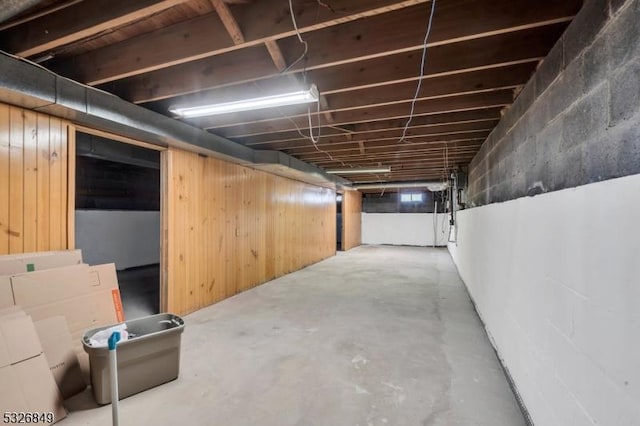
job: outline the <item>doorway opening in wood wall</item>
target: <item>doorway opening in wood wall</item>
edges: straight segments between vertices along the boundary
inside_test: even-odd
[[[343,227],[344,226],[343,219],[343,214],[342,210],[343,202],[343,193],[336,193],[336,240],[337,244],[336,251],[344,251],[343,242]]]
[[[76,169],[75,246],[82,250],[85,263],[92,264],[115,263],[125,316],[128,320],[160,312],[160,288],[161,254],[160,245],[161,223],[160,215],[161,197],[161,168],[160,151],[112,139],[107,134],[79,131],[76,134]]]

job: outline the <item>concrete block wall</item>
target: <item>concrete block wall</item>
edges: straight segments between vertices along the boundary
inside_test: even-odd
[[[470,165],[467,198],[472,207],[577,186],[608,179],[640,173],[640,20],[640,0],[586,0],[581,10],[486,141]]]
[[[460,211],[457,215],[457,244],[450,243],[449,249],[503,364],[509,373],[534,426],[640,426],[640,304],[640,229],[637,224],[640,207],[640,174],[558,191]]]
[[[605,425],[610,426],[640,425],[640,307],[640,228],[638,224],[640,202],[640,0],[585,0],[584,6],[470,164],[467,200],[473,208],[457,212],[455,235],[458,241],[448,247],[497,351],[535,426]]]

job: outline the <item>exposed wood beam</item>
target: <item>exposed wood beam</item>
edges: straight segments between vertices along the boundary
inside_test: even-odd
[[[262,44],[267,40],[275,40],[295,35],[290,17],[287,3],[281,0],[261,0],[245,5],[237,5],[232,12],[244,30],[246,42],[241,45],[235,45],[225,38],[220,36],[226,32],[216,13],[203,16],[104,47],[72,59],[73,69],[77,71],[73,77],[92,85],[98,84],[216,55],[236,49]],[[317,4],[296,7],[296,18],[301,32],[308,32],[399,9],[425,2],[428,0],[331,0],[333,12]],[[164,49],[157,49],[157,45],[163,45]],[[63,63],[59,70],[65,70]]]
[[[399,130],[396,137],[379,138],[379,139],[374,138],[352,142],[348,141],[344,142],[335,142],[331,140],[322,140],[317,146],[322,149],[337,151],[344,149],[354,149],[359,148],[360,143],[368,149],[376,147],[397,147],[398,141],[403,131]],[[420,134],[407,136],[406,140],[410,142],[421,143],[429,141],[439,142],[464,138],[473,138],[486,137],[492,129],[478,129],[456,132],[429,134]],[[259,149],[270,149],[285,150],[291,154],[296,154],[308,152],[309,143],[304,141],[292,146],[285,143],[262,145]]]
[[[428,115],[415,117],[412,121],[412,127],[417,128],[432,129],[436,132],[447,126],[452,126],[469,123],[481,123],[487,121],[496,121],[500,119],[500,108],[494,108],[432,115]],[[355,138],[361,137],[374,136],[378,133],[392,131],[396,131],[403,128],[406,118],[371,123],[355,124],[350,126]],[[233,140],[249,146],[259,145],[264,143],[289,141],[294,142],[303,140],[296,131],[284,131],[267,134],[259,134],[252,136],[248,136],[234,137]],[[331,138],[342,135],[344,133],[333,130],[333,127],[326,127],[322,129],[324,135]]]
[[[277,74],[270,57],[263,50],[256,52],[251,49],[241,52],[232,52],[202,61],[198,61],[124,80],[118,83],[115,93],[136,103],[164,99],[202,90],[233,85],[256,80],[268,80]],[[539,28],[435,47],[430,50],[426,76],[457,73],[543,59],[565,29],[565,23],[545,28]],[[307,79],[317,84],[319,89],[327,95],[337,92],[389,84],[417,79],[420,60],[419,55],[412,53],[402,53],[383,58],[360,61],[354,57],[354,62],[308,72]],[[393,74],[388,69],[389,63],[394,63]],[[176,75],[191,76],[185,79],[177,79]]]
[[[362,182],[368,175],[371,179],[380,180],[380,176],[384,176],[386,180],[399,180],[400,175],[414,175],[427,173],[437,167],[444,168],[444,162],[442,158],[425,159],[424,163],[420,166],[418,170],[408,171],[404,173],[400,171],[376,175],[372,174],[364,175],[359,175],[357,179]],[[394,163],[386,160],[377,162],[375,161],[345,161],[344,163],[354,167],[367,167],[378,166],[380,162],[383,165],[388,165],[394,168]],[[468,164],[475,154],[476,153],[462,155],[449,159],[449,165]],[[340,162],[335,161],[333,162],[324,162],[318,166],[327,169],[329,168],[340,167]],[[343,177],[353,179],[354,177],[345,176]]]
[[[406,169],[410,170],[416,167],[419,167],[436,162],[444,162],[444,154],[441,149],[440,155],[424,156],[418,156],[414,159],[408,160],[385,160],[384,164],[392,166],[392,173],[396,173]],[[461,152],[460,154],[456,154],[452,159],[459,159],[475,155],[475,152]],[[375,161],[369,160],[363,160],[361,161],[355,161],[353,165],[368,165],[373,163]]]
[[[376,161],[385,162],[404,162],[408,159],[419,159],[423,160],[427,159],[442,160],[444,156],[443,150],[435,151],[424,151],[416,148],[415,150],[380,153],[373,155],[362,155],[358,153],[352,154],[340,154],[332,155],[336,160],[332,160],[320,152],[313,155],[300,155],[298,158],[304,161],[308,161],[318,164],[329,163],[338,160],[350,163],[363,162],[372,162]],[[470,147],[466,150],[459,153],[450,153],[450,157],[453,158],[476,153],[480,147],[482,141],[478,141],[475,147]]]
[[[332,112],[333,111],[328,101],[326,96],[324,94],[320,94],[320,106],[323,116],[324,114],[325,119],[328,124],[332,124],[335,123],[335,119]]]
[[[459,135],[450,139],[439,138],[428,141],[424,141],[408,143],[395,143],[377,144],[373,146],[366,145],[367,155],[383,155],[389,153],[397,154],[404,152],[418,152],[420,149],[433,147],[436,143],[439,145],[445,142],[449,144],[453,142],[460,144],[464,143],[467,150],[469,143],[473,149],[477,148],[478,144],[485,140],[488,135],[488,132],[471,135],[467,138],[463,138]],[[355,148],[337,149],[333,149],[329,147],[319,147],[319,148],[332,154],[342,157],[346,155],[357,156],[361,155],[357,146]],[[318,153],[312,145],[304,150],[300,149],[295,151],[287,150],[285,151],[291,155],[300,156],[313,156]]]
[[[230,36],[232,40],[235,45],[240,45],[245,43],[245,38],[240,27],[237,22],[226,3],[222,0],[210,0],[211,3],[216,11],[226,30]]]
[[[272,60],[276,66],[276,69],[280,72],[284,71],[288,67],[281,50],[275,40],[268,40],[264,42],[270,56]]]
[[[405,172],[400,171],[388,173],[383,175],[366,174],[356,176],[345,176],[343,177],[361,182],[369,181],[376,182],[381,181],[381,176],[384,176],[386,181],[402,181],[402,177],[415,176],[422,176],[431,174],[436,170],[441,170],[445,168],[445,162],[441,159],[426,160],[419,166],[418,170],[412,170]],[[469,162],[473,155],[466,155],[460,157],[454,158],[449,161],[449,166],[461,165]],[[367,167],[376,166],[379,164],[371,162],[355,162],[350,164],[355,167]],[[336,162],[332,163],[325,163],[320,167],[327,168],[340,167],[340,163]],[[389,165],[393,168],[394,165],[384,161],[383,165]]]
[[[390,13],[307,34],[304,40],[309,44],[308,61],[304,65],[308,69],[332,66],[353,61],[354,51],[359,61],[396,53],[409,52],[422,49],[426,20],[430,8],[423,5],[418,5]],[[449,0],[438,5],[429,40],[430,47],[470,40],[561,23],[569,22],[580,7],[581,0],[573,0],[562,2],[551,0],[537,1],[537,8],[531,8],[530,0],[495,0],[488,2],[473,0]],[[286,57],[295,57],[299,50],[296,39],[292,37],[280,41],[281,47]]]
[[[417,116],[495,107],[508,105],[512,103],[512,95],[510,90],[499,91],[462,96],[455,96],[448,98],[441,98],[427,101],[417,102],[415,106],[415,115]],[[409,111],[408,105],[401,104],[380,107],[361,110],[352,110],[335,113],[336,123],[341,124],[359,123],[393,119],[401,117],[406,117]],[[301,129],[308,129],[308,119],[300,118],[274,120],[267,122],[217,128],[215,133],[225,137],[232,137],[236,135],[244,135],[260,133],[279,132],[287,130],[295,130],[294,122]]]
[[[342,162],[354,167],[364,167],[377,166],[381,164],[391,166],[393,170],[394,166],[401,166],[404,162],[404,160],[398,161],[392,159],[384,158],[363,159],[361,160],[336,157],[333,161],[329,159],[325,155],[325,159],[314,161],[318,166],[325,168],[340,167],[341,163]],[[463,153],[449,156],[448,158],[449,164],[454,163],[460,163],[464,164],[469,162],[477,153],[477,149],[473,152]],[[445,162],[442,154],[430,157],[420,157],[423,168],[429,165],[439,165],[441,168]],[[386,175],[397,174],[400,172],[392,172]],[[301,159],[304,161],[311,161],[309,160]]]
[[[19,56],[28,57],[52,50],[62,46],[141,19],[187,1],[185,0],[92,0],[79,3],[43,16],[15,27],[0,32],[0,45],[3,49]],[[159,50],[157,45],[148,47],[155,51]]]
[[[426,126],[422,126],[410,127],[405,136],[409,138],[448,135],[456,133],[465,133],[479,131],[488,131],[493,129],[498,121],[492,120],[490,121],[482,121],[450,124],[436,127]],[[333,146],[338,146],[354,142],[361,143],[365,143],[376,140],[399,140],[403,132],[403,128],[398,128],[377,132],[359,133],[351,134],[349,139],[343,135],[326,135],[321,140],[320,147],[323,144],[330,144]],[[298,147],[304,147],[308,146],[308,141],[301,138],[293,140],[269,142],[259,142],[246,145],[259,149],[294,149]]]
[[[382,161],[384,160],[413,161],[421,156],[429,156],[442,157],[445,151],[443,146],[434,142],[433,144],[428,144],[411,148],[402,147],[398,147],[385,150],[376,150],[376,152],[369,152],[365,155],[355,152],[332,153],[331,151],[326,151],[331,153],[336,157],[341,159],[358,160],[371,160]],[[455,141],[458,143],[465,143],[465,146],[458,148],[448,147],[450,155],[455,155],[462,152],[475,152],[483,142],[483,138],[474,140],[469,140]],[[324,157],[319,152],[300,154],[296,156],[301,159],[324,161]],[[432,148],[437,145],[436,149]]]
[[[281,72],[287,68],[287,64],[279,47],[275,40],[268,40],[264,43],[277,69]],[[334,119],[332,113],[328,110],[330,109],[325,95],[321,93],[320,98],[320,107],[328,123],[333,123]],[[293,74],[288,74],[291,76]]]
[[[473,137],[466,137],[458,136],[457,138],[453,137],[446,140],[442,139],[436,139],[421,141],[416,141],[409,143],[398,143],[384,144],[377,146],[367,147],[367,155],[363,156],[359,153],[357,148],[339,151],[338,150],[324,149],[330,152],[334,152],[338,155],[342,154],[360,158],[377,158],[377,156],[391,156],[412,155],[409,153],[442,153],[445,148],[451,152],[455,152],[476,149],[486,138],[486,134],[478,134]],[[319,155],[317,151],[307,151],[303,153],[295,153],[296,156],[303,157],[313,157]]]
[[[364,143],[363,141],[358,141],[358,143],[360,151],[361,154],[365,154],[365,150]]]

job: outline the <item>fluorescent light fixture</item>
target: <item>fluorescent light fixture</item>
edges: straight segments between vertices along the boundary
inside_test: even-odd
[[[390,189],[413,188],[425,188],[432,192],[442,191],[448,188],[449,184],[448,182],[436,181],[432,181],[428,182],[408,182],[386,183],[366,183],[354,184],[353,188],[360,189]]]
[[[356,168],[334,169],[329,169],[325,172],[329,174],[346,175],[360,174],[373,173],[387,173],[391,171],[391,166],[380,166],[382,167],[360,168]]]
[[[183,118],[190,118],[214,115],[233,112],[247,111],[279,106],[293,105],[306,103],[317,102],[319,97],[317,86],[313,85],[307,90],[302,90],[281,94],[243,100],[190,107],[170,107],[169,111]]]

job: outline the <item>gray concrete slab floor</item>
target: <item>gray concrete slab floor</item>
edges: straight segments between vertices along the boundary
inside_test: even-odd
[[[120,401],[121,425],[322,426],[355,426],[392,425],[443,426],[447,425],[514,426],[525,424],[502,370],[446,249],[378,246],[362,246],[270,282],[187,316],[182,345],[181,375],[177,380]],[[111,406],[93,408],[89,391],[69,401],[70,414],[61,425],[110,425]]]

